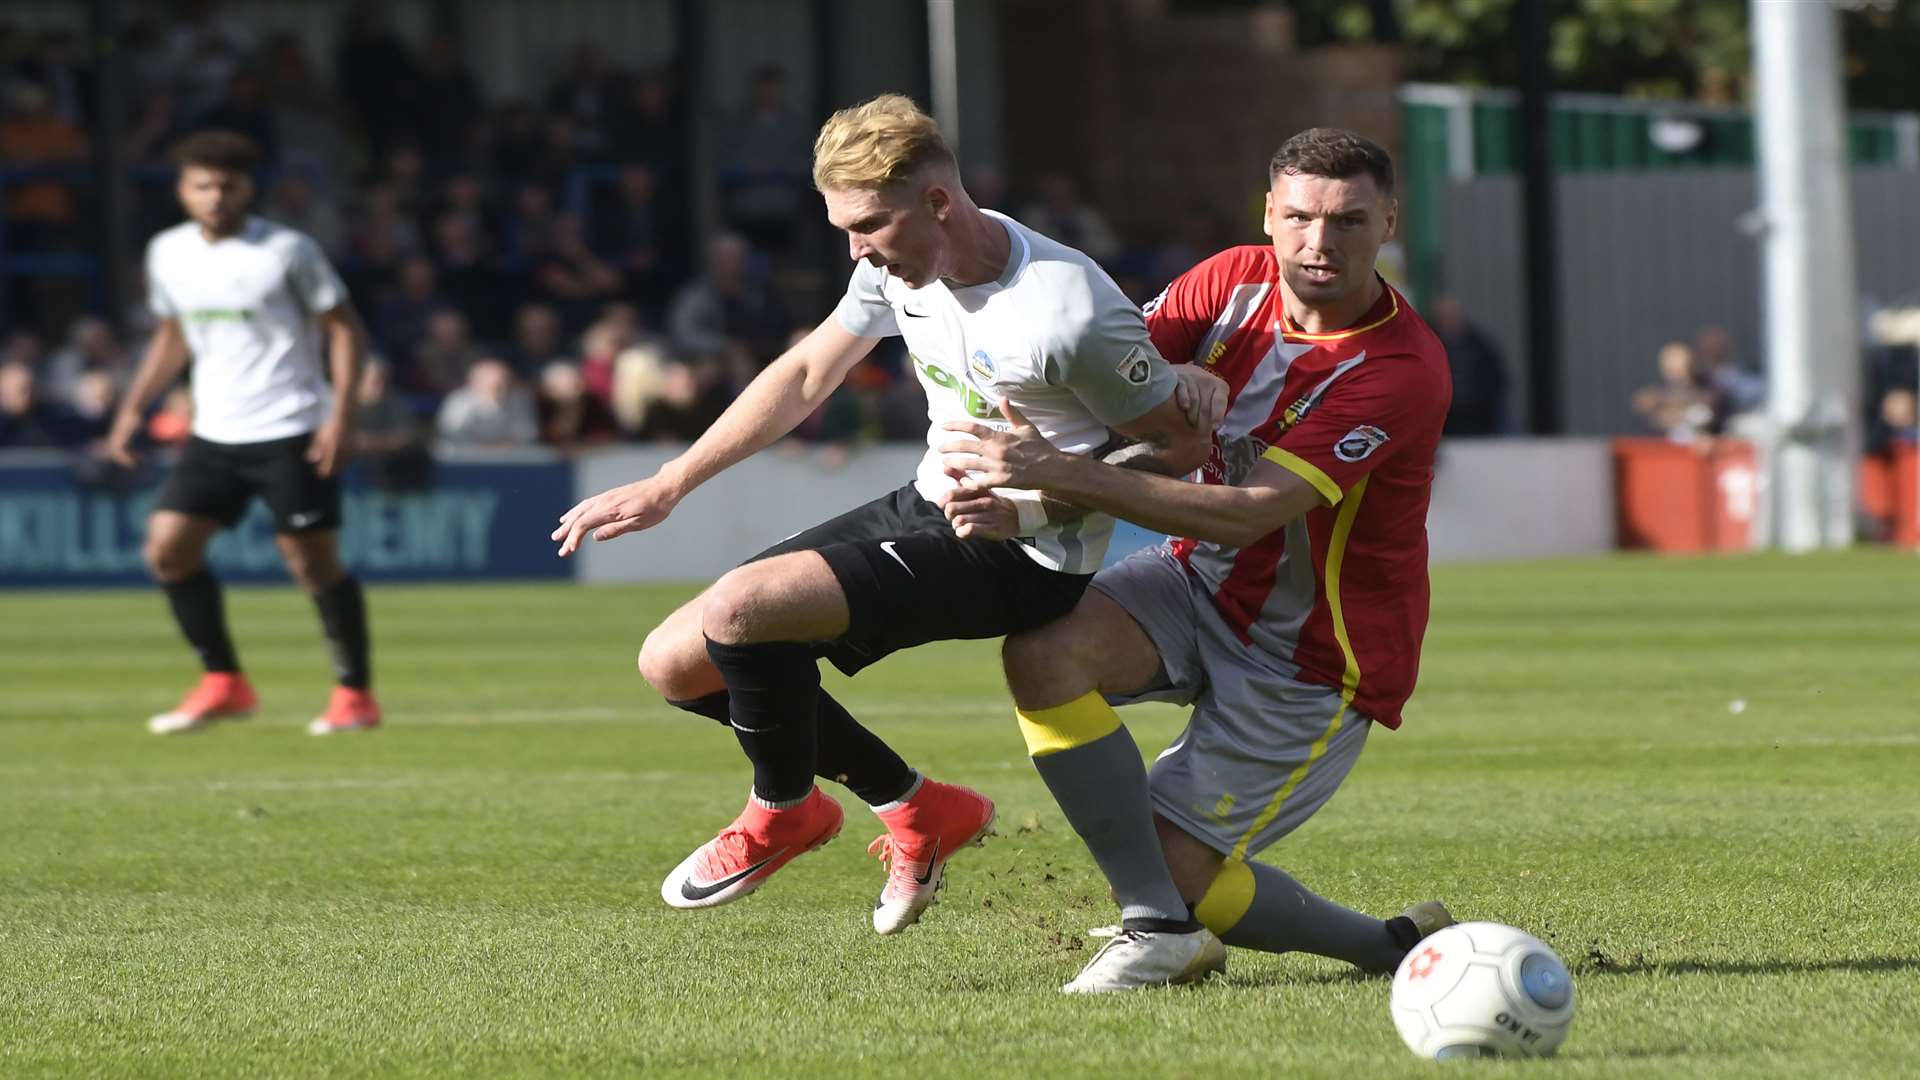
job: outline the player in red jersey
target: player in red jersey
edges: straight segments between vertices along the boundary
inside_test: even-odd
[[[945,507],[956,528],[992,535],[1008,527],[1010,512],[986,488],[1033,488],[1078,507],[1110,513],[1180,538],[1102,571],[1070,616],[1006,641],[1005,667],[1034,764],[1093,853],[1122,908],[1123,924],[1066,990],[1097,992],[1192,980],[1223,968],[1224,954],[1207,929],[1230,945],[1333,956],[1368,970],[1391,970],[1418,939],[1452,921],[1443,906],[1429,900],[1390,920],[1373,919],[1317,896],[1276,868],[1245,861],[1302,823],[1330,798],[1354,763],[1374,722],[1395,729],[1414,685],[1428,610],[1426,518],[1437,445],[1451,395],[1447,361],[1438,339],[1373,264],[1397,217],[1391,160],[1382,148],[1350,132],[1315,128],[1288,139],[1271,161],[1264,227],[1273,244],[1230,248],[1186,272],[1148,307],[1150,335],[1169,361],[1200,363],[1227,381],[1231,399],[1198,483],[1127,471],[1058,453],[1015,415],[1011,434],[955,423],[981,442],[949,444],[949,467],[971,478]],[[1112,705],[1162,699],[1194,706],[1188,727],[1147,773]]]

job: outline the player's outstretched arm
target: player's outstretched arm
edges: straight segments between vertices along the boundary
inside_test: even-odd
[[[154,328],[138,369],[117,411],[105,444],[105,452],[115,462],[127,467],[135,466],[137,459],[131,450],[131,443],[140,431],[147,405],[185,371],[190,358],[179,322],[173,318],[161,318]]]
[[[307,455],[321,477],[333,475],[343,463],[350,443],[351,422],[356,399],[356,392],[365,355],[367,335],[363,324],[351,302],[343,302],[317,316],[323,329],[328,351],[329,372],[333,388],[333,401],[330,413],[314,433]]]
[[[1239,486],[1209,485],[1123,468],[1058,451],[1011,406],[1002,407],[1014,430],[1005,433],[971,422],[948,422],[944,427],[974,437],[939,446],[949,469],[964,471],[975,490],[1002,487],[1043,490],[1076,505],[1106,513],[1164,533],[1239,547],[1250,545],[1299,516],[1329,502],[1316,487],[1288,469],[1264,460],[1256,464]]]
[[[571,555],[588,535],[602,541],[659,524],[685,496],[720,472],[790,433],[837,389],[852,366],[869,354],[879,338],[855,336],[841,326],[836,316],[829,316],[820,326],[763,370],[703,435],[686,452],[666,463],[651,477],[605,491],[579,503],[564,514],[550,538],[560,542],[559,555]]]

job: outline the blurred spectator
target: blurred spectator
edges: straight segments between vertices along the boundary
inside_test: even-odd
[[[609,63],[605,50],[593,42],[580,42],[575,47],[564,74],[549,94],[549,108],[551,112],[570,118],[577,147],[592,157],[603,157],[609,145],[609,131],[613,117],[628,94],[625,77]]]
[[[79,375],[66,399],[73,423],[71,434],[72,445],[88,444],[105,437],[112,424],[121,389],[112,376],[101,370],[90,370]]]
[[[565,361],[555,361],[544,366],[540,372],[537,403],[540,441],[565,450],[609,442],[619,437],[619,429],[611,410],[604,400],[588,393],[579,366]]]
[[[377,159],[384,156],[399,133],[416,129],[415,101],[416,75],[412,57],[404,43],[385,24],[387,5],[373,2],[357,3],[347,16],[347,28],[336,54],[336,85],[367,138],[371,155]]]
[[[678,260],[669,257],[657,206],[657,182],[652,168],[635,164],[621,167],[613,200],[595,213],[595,230],[599,249],[624,276],[627,295],[644,309],[656,314],[667,298],[669,288],[679,280]]]
[[[0,448],[50,448],[72,445],[80,441],[71,412],[54,402],[46,400],[40,392],[33,368],[19,362],[0,363]]]
[[[339,215],[332,203],[316,200],[311,182],[300,171],[282,171],[269,189],[260,215],[267,219],[309,235],[328,253],[341,252],[343,233]]]
[[[131,359],[105,320],[90,315],[75,320],[70,327],[66,344],[49,357],[44,375],[47,393],[58,400],[74,401],[77,389],[83,378],[91,374],[103,375],[113,387],[122,387],[131,375]]]
[[[627,330],[615,321],[602,318],[588,328],[581,337],[581,357],[579,366],[585,391],[612,406],[617,364],[622,353],[633,342]]]
[[[274,118],[268,106],[266,83],[258,73],[242,67],[229,78],[223,99],[201,117],[195,126],[235,131],[250,138],[261,148],[264,162],[271,167],[279,163],[279,138]]]
[[[493,117],[489,170],[513,188],[533,181],[544,150],[546,137],[540,125],[540,115],[525,101],[512,101],[503,104]]]
[[[490,356],[474,363],[469,370],[465,384],[448,395],[439,411],[436,426],[442,444],[467,447],[512,447],[534,444],[539,434],[534,405],[526,392],[515,384],[511,370],[504,361]]]
[[[273,126],[281,144],[280,165],[283,170],[300,172],[324,190],[331,191],[342,176],[345,157],[339,104],[319,76],[299,36],[281,32],[268,41],[261,69],[267,81],[267,97]],[[330,253],[338,248],[322,242]]]
[[[610,155],[615,162],[644,164],[654,170],[664,187],[674,187],[684,179],[686,147],[685,131],[675,106],[670,73],[662,68],[641,73],[629,81],[626,96],[615,104],[611,122]]]
[[[398,355],[411,355],[427,335],[428,323],[436,312],[449,308],[448,300],[439,291],[437,270],[432,261],[424,256],[414,255],[401,262],[395,287],[390,294],[374,301],[369,312],[372,331],[381,347]]]
[[[455,306],[473,320],[476,332],[491,338],[506,331],[506,308],[514,295],[511,284],[492,262],[483,233],[464,215],[453,213],[437,218],[434,225],[434,254],[439,271],[441,288]]]
[[[47,92],[52,113],[65,123],[76,128],[85,128],[95,116],[93,96],[93,72],[83,57],[82,44],[77,32],[66,28],[53,28],[42,34],[37,48],[14,69],[16,77],[41,86]],[[0,56],[0,62],[10,58]]]
[[[516,189],[512,214],[503,225],[501,251],[504,258],[520,261],[531,261],[545,252],[550,245],[555,215],[552,195],[547,189],[529,182]]]
[[[465,61],[459,39],[451,32],[442,28],[428,36],[420,66],[417,91],[420,122],[416,129],[430,174],[444,176],[464,168],[473,130],[485,111],[479,87]]]
[[[758,249],[784,255],[791,249],[809,191],[813,129],[792,110],[786,99],[787,76],[778,65],[763,65],[753,69],[746,106],[722,125],[717,138],[724,208],[728,221]]]
[[[0,161],[16,166],[84,165],[89,149],[88,139],[81,130],[54,113],[46,87],[34,83],[16,82],[7,92],[6,110],[0,117]],[[7,184],[5,206],[9,247],[20,249],[61,247],[73,242],[78,210],[75,196],[66,180],[38,179]]]
[[[1920,347],[1913,344],[1883,346],[1873,351],[1864,383],[1867,412],[1865,447],[1869,454],[1885,454],[1903,437],[1902,428],[1911,429],[1912,419],[1901,424],[1896,421],[1911,414],[1912,403],[1920,389]]]
[[[399,200],[394,190],[386,184],[375,184],[364,190],[356,225],[349,237],[349,254],[353,259],[376,262],[412,254],[422,249],[421,236],[417,225],[401,211]]]
[[[513,340],[507,358],[517,373],[529,377],[544,370],[550,363],[569,360],[563,341],[563,327],[558,313],[551,305],[535,302],[522,305],[515,314]]]
[[[160,408],[151,415],[147,422],[146,431],[147,438],[153,443],[164,446],[182,446],[190,437],[192,418],[192,398],[190,389],[185,386],[176,386],[168,391],[162,400]]]
[[[1653,427],[1677,442],[1692,442],[1711,432],[1714,419],[1714,395],[1697,364],[1693,348],[1684,342],[1670,342],[1659,350],[1657,361],[1661,382],[1635,392],[1632,402],[1633,408]]]
[[[757,372],[759,367],[777,355],[790,324],[782,305],[763,279],[751,272],[751,250],[743,236],[722,232],[708,243],[706,273],[677,292],[669,310],[668,332],[675,348],[693,367],[725,368],[727,377],[737,383]]]
[[[1104,265],[1120,254],[1121,244],[1111,227],[1100,213],[1080,201],[1073,181],[1063,173],[1051,173],[1042,178],[1039,186],[1040,202],[1028,207],[1019,217],[1021,222],[1051,238],[1078,249]]]
[[[9,364],[20,364],[36,371],[46,352],[41,339],[31,332],[24,330],[16,330],[9,334],[0,348],[0,365]]]
[[[1430,306],[1431,326],[1445,348],[1452,379],[1452,399],[1443,431],[1446,435],[1487,436],[1501,434],[1509,377],[1497,346],[1484,330],[1468,320],[1458,299],[1450,295],[1440,295]]]
[[[386,490],[417,490],[426,486],[431,472],[431,460],[413,410],[392,385],[390,365],[375,356],[363,367],[356,391],[353,431],[353,454],[367,468],[369,481],[376,487]]]
[[[1886,441],[1889,446],[1902,444],[1912,445],[1920,441],[1920,399],[1911,389],[1891,389],[1880,399],[1879,418],[1884,427]]]
[[[540,293],[561,309],[568,320],[577,324],[589,317],[604,304],[620,295],[624,287],[624,279],[615,267],[595,254],[587,244],[582,224],[577,214],[563,213],[555,217],[548,249],[536,260],[533,279]]]
[[[468,320],[458,309],[447,307],[433,312],[427,317],[425,338],[414,349],[406,380],[407,387],[417,392],[438,396],[450,392],[468,381],[471,366],[482,358],[482,351],[472,338]]]
[[[1696,364],[1713,396],[1714,417],[1711,431],[1717,434],[1739,425],[1742,418],[1765,409],[1767,386],[1764,375],[1745,366],[1736,357],[1732,336],[1724,327],[1707,324],[1696,333],[1694,351]]]

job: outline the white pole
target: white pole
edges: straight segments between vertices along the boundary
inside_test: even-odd
[[[933,116],[950,148],[959,156],[961,138],[957,68],[957,41],[955,0],[927,0],[928,38]]]
[[[1858,446],[1858,314],[1836,11],[1826,0],[1750,0],[1762,211],[1765,223],[1764,304],[1770,423],[1774,436],[1770,457],[1773,545],[1796,552],[1849,545],[1853,538],[1852,470]]]

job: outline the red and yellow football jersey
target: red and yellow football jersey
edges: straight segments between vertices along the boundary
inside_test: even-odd
[[[1322,334],[1301,333],[1284,315],[1277,257],[1270,247],[1253,245],[1228,249],[1188,270],[1147,307],[1150,335],[1168,361],[1202,364],[1228,382],[1233,397],[1201,479],[1210,484],[1239,484],[1259,460],[1273,461],[1311,483],[1330,501],[1248,547],[1237,549],[1191,539],[1176,540],[1173,551],[1207,587],[1218,610],[1243,640],[1293,666],[1302,681],[1339,688],[1352,708],[1393,729],[1414,686],[1429,607],[1426,522],[1437,447],[1452,391],[1442,344],[1397,291],[1386,285],[1377,304],[1348,330]]]

